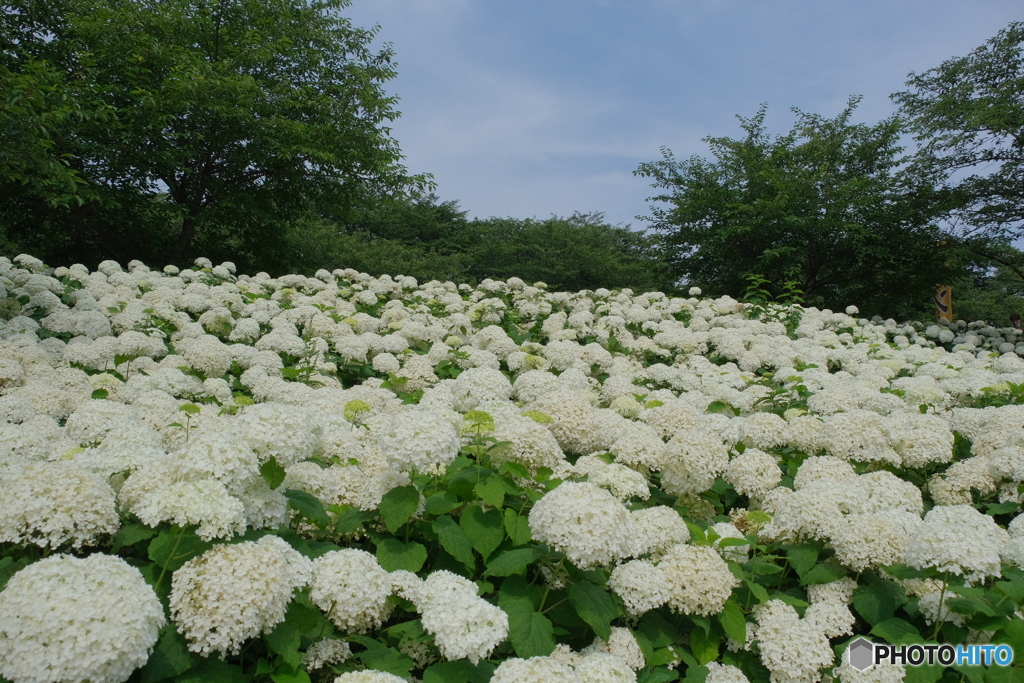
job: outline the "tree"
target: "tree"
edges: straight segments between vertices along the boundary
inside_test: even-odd
[[[45,178],[45,173],[0,175],[1,190],[18,201],[4,209],[3,219],[12,231],[29,240],[43,232],[50,254],[182,261],[198,252],[232,258],[253,268],[273,263],[290,225],[313,212],[347,210],[374,196],[430,184],[425,176],[410,177],[400,162],[401,154],[386,124],[397,117],[395,98],[384,93],[381,84],[395,75],[390,48],[369,50],[375,31],[355,28],[340,14],[349,0],[70,0],[52,3],[55,11],[47,21],[27,8],[4,24],[7,72],[30,78],[44,62],[60,69],[52,99],[86,111],[102,109],[103,115],[52,117],[53,132],[46,152],[72,179],[87,188],[84,202],[59,202],[14,188],[28,177]],[[13,148],[6,139],[0,159]],[[45,33],[46,40],[25,40]]]
[[[923,145],[915,162],[922,170],[935,176],[946,194],[954,227],[960,228],[960,234],[982,234],[990,238],[1006,238],[1024,235],[1024,22],[1013,22],[985,44],[964,57],[951,59],[922,74],[911,73],[906,84],[909,89],[893,95],[916,138]]]
[[[770,292],[780,295],[786,282],[795,281],[809,304],[836,309],[855,303],[862,311],[890,315],[906,314],[922,308],[930,299],[933,286],[951,273],[953,249],[931,220],[934,207],[929,184],[919,177],[900,173],[899,122],[893,118],[872,126],[849,122],[859,99],[854,97],[834,120],[793,109],[797,120],[789,134],[773,137],[765,128],[766,105],[752,118],[739,117],[745,138],[705,137],[714,159],[695,156],[680,162],[664,147],[662,160],[640,165],[635,174],[651,178],[663,193],[651,198],[653,227],[660,235],[673,273],[687,283],[702,287],[706,293],[740,296],[751,273],[767,278]]]

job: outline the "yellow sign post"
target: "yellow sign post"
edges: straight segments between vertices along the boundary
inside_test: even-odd
[[[953,322],[953,315],[951,297],[951,286],[938,286],[935,296],[936,312],[938,320],[942,321]]]

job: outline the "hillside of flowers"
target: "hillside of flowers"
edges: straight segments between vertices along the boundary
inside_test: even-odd
[[[153,270],[138,262],[52,269],[24,254],[0,261],[0,672],[5,681],[363,683],[647,683],[1023,681],[1024,667],[851,666],[845,652],[857,635],[882,643],[1007,643],[1024,659],[1024,383],[1024,338],[1018,330],[872,320],[841,312],[768,303],[620,291],[549,292],[543,283],[486,280],[474,286],[321,269],[314,277],[237,274],[231,263]]]

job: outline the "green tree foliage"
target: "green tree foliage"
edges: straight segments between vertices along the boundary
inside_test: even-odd
[[[850,122],[859,98],[853,98],[835,119],[794,110],[797,122],[787,135],[771,136],[764,125],[766,106],[751,118],[739,117],[745,138],[707,137],[713,159],[695,156],[680,162],[664,147],[662,160],[640,165],[635,174],[653,179],[652,186],[660,190],[651,211],[654,229],[660,233],[673,274],[708,293],[741,296],[752,273],[765,277],[769,293],[780,295],[786,283],[795,281],[810,305],[840,309],[854,303],[864,312],[898,316],[911,314],[930,301],[932,288],[951,273],[956,263],[954,245],[944,240],[931,218],[936,205],[926,178],[900,173],[899,123],[893,118],[872,126]]]
[[[917,139],[923,145],[915,161],[922,171],[934,175],[951,206],[955,224],[967,234],[984,234],[989,237],[1020,236],[1024,230],[1024,22],[1013,22],[985,44],[964,57],[953,58],[922,74],[910,73],[907,90],[893,95]]]
[[[469,219],[456,201],[442,201],[434,194],[413,198],[384,198],[352,212],[342,218],[324,217],[304,223],[288,236],[290,262],[294,271],[312,272],[320,268],[332,269],[342,266],[373,274],[405,274],[424,280],[478,282],[486,278],[505,279],[516,276],[529,282],[544,281],[553,289],[571,290],[626,287],[641,291],[672,289],[672,277],[661,260],[653,238],[642,233],[605,223],[602,214],[576,214],[567,218],[553,216],[546,220],[506,218]]]
[[[408,178],[386,124],[399,114],[381,85],[395,75],[391,49],[369,50],[375,31],[356,28],[340,14],[349,0],[57,0],[39,12],[32,2],[19,1],[3,24],[3,87],[21,108],[3,114],[2,191],[15,200],[4,207],[2,218],[10,233],[48,259],[93,261],[104,258],[181,261],[196,253],[235,260],[247,267],[271,267],[278,259],[285,237],[302,217],[322,209],[346,210],[372,197],[426,182],[426,177]]]
[[[1024,315],[1024,252],[1000,241],[984,242],[977,240],[972,247],[973,260],[964,274],[952,282],[954,315],[959,319],[988,321],[999,327],[1010,326],[1009,316],[1014,313]]]
[[[475,223],[479,241],[473,251],[471,274],[475,279],[519,277],[529,282],[544,281],[554,289],[573,291],[584,289],[628,287],[638,291],[671,290],[673,281],[669,270],[662,262],[654,240],[645,234],[624,227],[607,225],[601,213],[577,213],[567,218],[553,216],[547,220],[500,218],[492,218]]]

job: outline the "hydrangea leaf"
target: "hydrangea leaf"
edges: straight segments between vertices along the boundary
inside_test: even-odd
[[[504,521],[505,529],[514,546],[526,544],[532,540],[532,532],[527,517],[508,507],[504,513]]]
[[[459,524],[464,531],[473,548],[477,550],[485,560],[498,546],[505,539],[505,534],[501,512],[497,510],[490,510],[486,512],[478,505],[473,505],[466,508],[462,513]]]
[[[286,473],[285,468],[278,463],[275,457],[272,456],[260,466],[260,474],[271,489],[276,489],[284,480]]]
[[[176,527],[162,532],[149,544],[148,551],[149,559],[157,566],[170,572],[176,571],[189,560],[212,547],[212,543],[202,540],[189,528],[180,528]]]
[[[422,544],[415,542],[403,543],[395,538],[386,538],[377,543],[376,556],[381,566],[388,572],[403,570],[418,572],[423,566],[427,558],[427,550]]]
[[[581,618],[594,629],[595,633],[603,639],[608,640],[611,635],[611,622],[621,615],[621,610],[616,604],[607,590],[589,581],[582,580],[576,582],[569,591],[569,600]]]
[[[801,585],[812,585],[830,583],[847,575],[841,567],[829,564],[817,564],[801,577]]]
[[[303,656],[299,650],[301,643],[300,632],[290,623],[284,621],[279,624],[269,633],[265,635],[265,640],[270,650],[280,655],[281,659],[293,667],[301,664]]]
[[[904,620],[897,618],[891,618],[877,624],[871,629],[870,633],[881,638],[890,643],[896,644],[924,642],[920,633],[913,625]]]
[[[404,486],[391,489],[383,497],[379,506],[381,517],[390,533],[394,533],[414,515],[420,503],[420,494],[414,486]]]
[[[503,507],[504,503],[504,496],[505,492],[499,477],[491,476],[486,481],[476,485],[475,490],[480,499],[487,503],[491,506],[499,509]]]
[[[727,635],[734,640],[741,643],[745,643],[747,630],[745,617],[741,608],[735,600],[729,599],[725,604],[722,611],[717,615],[719,621]]]
[[[552,623],[548,618],[535,610],[531,600],[526,594],[515,588],[506,591],[507,586],[513,582],[506,582],[499,597],[499,606],[507,613],[509,621],[509,639],[518,657],[525,658],[549,655],[554,649],[556,644],[554,639]]]
[[[690,649],[694,656],[701,665],[705,665],[709,662],[716,660],[718,658],[720,642],[718,636],[713,633],[707,633],[700,629],[693,629],[690,633]]]
[[[450,492],[446,491],[445,492],[433,495],[427,498],[425,502],[425,511],[430,515],[440,515],[445,514],[458,507],[460,503],[457,497]]]
[[[906,672],[904,679],[904,683],[934,683],[940,679],[944,671],[944,667],[937,665],[924,665],[918,666],[904,667]]]
[[[528,565],[537,557],[536,548],[520,548],[506,551],[494,558],[487,566],[484,576],[494,576],[503,577],[523,573]]]
[[[395,648],[383,648],[369,649],[357,655],[367,668],[390,673],[403,678],[409,677],[411,670],[416,663],[409,657]]]
[[[710,671],[708,667],[704,665],[694,667],[687,667],[687,676],[683,679],[683,683],[705,683]],[[661,679],[664,680],[673,680],[671,679]]]
[[[151,656],[145,665],[140,671],[141,677],[141,683],[157,683],[185,672],[202,661],[199,656],[190,652],[183,637],[178,633],[174,624],[166,624],[160,631],[159,638]]]
[[[475,558],[473,554],[473,548],[465,532],[450,515],[443,515],[435,520],[432,526],[442,547],[454,558],[471,569],[475,568]]]
[[[323,506],[322,502],[315,496],[304,491],[292,489],[287,489],[284,493],[290,507],[298,512],[316,526],[323,529],[329,528],[332,524],[331,520]]]
[[[249,679],[238,666],[228,664],[215,657],[201,661],[197,666],[190,669],[176,678],[174,683],[209,683],[209,681],[218,681],[218,683],[246,683]]]
[[[787,558],[790,564],[799,576],[801,577],[814,566],[818,559],[819,553],[818,548],[807,545],[796,545],[791,547],[787,551]]]
[[[423,683],[467,683],[472,666],[468,660],[463,659],[458,661],[437,663],[432,665],[425,670],[423,674]]]

